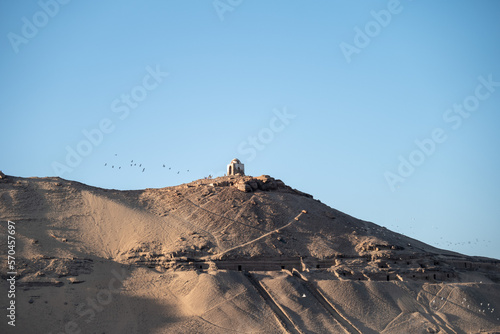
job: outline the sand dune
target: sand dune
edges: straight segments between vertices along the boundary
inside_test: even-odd
[[[433,247],[370,222],[359,220],[329,207],[307,195],[267,176],[257,178],[235,176],[196,181],[174,187],[128,191],[101,189],[58,178],[21,178],[9,176],[0,180],[0,235],[2,290],[9,291],[7,259],[8,221],[15,222],[15,248],[16,298],[1,297],[0,307],[6,310],[11,300],[15,300],[15,327],[9,325],[6,316],[0,324],[1,333],[491,333],[500,332],[500,260],[467,256]]]

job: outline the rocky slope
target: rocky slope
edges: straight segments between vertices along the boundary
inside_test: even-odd
[[[233,176],[207,180],[200,180],[174,187],[128,191],[102,189],[58,178],[20,178],[8,176],[0,178],[0,236],[2,289],[9,290],[7,259],[8,220],[15,223],[16,313],[16,329],[3,321],[0,325],[2,332],[37,333],[44,332],[179,333],[327,333],[331,332],[378,333],[438,332],[445,333],[488,332],[500,331],[498,304],[500,300],[500,260],[467,256],[433,247],[370,222],[359,220],[329,207],[309,195],[286,186],[282,181],[265,176]],[[5,310],[10,300],[2,298],[0,306]]]

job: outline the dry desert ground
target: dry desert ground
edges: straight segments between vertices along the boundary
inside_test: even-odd
[[[3,310],[0,333],[354,333],[500,333],[500,260],[468,256],[433,247],[370,222],[357,219],[334,209],[272,177],[231,176],[202,180],[167,188],[124,191],[97,188],[59,178],[25,178],[6,176],[0,180],[1,309]],[[13,267],[9,268],[8,250],[15,250]],[[15,303],[14,322],[9,317],[12,299]],[[9,244],[9,235],[15,238],[15,248]],[[16,297],[6,296],[13,287]],[[16,271],[14,279],[7,273]]]

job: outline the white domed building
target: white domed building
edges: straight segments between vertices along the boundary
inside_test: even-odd
[[[227,167],[227,175],[240,175],[244,176],[245,175],[244,168],[244,164],[241,163],[239,159],[233,159],[229,165]]]

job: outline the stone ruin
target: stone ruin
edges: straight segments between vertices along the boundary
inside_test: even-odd
[[[228,176],[233,175],[239,175],[243,176],[245,175],[244,168],[244,164],[241,163],[239,159],[233,159],[229,165],[227,167],[227,174]]]

